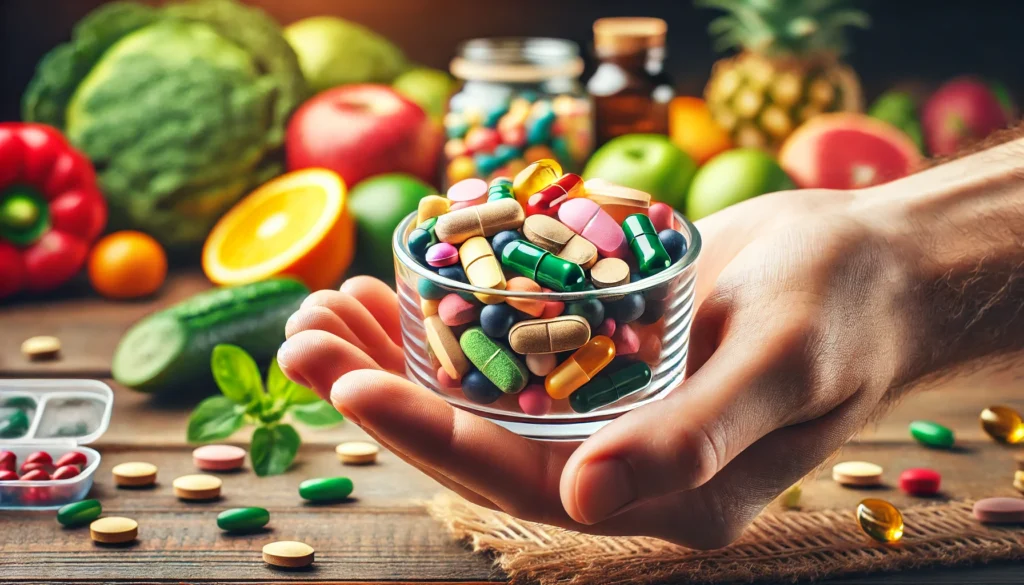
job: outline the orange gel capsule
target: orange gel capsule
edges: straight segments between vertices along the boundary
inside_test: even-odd
[[[577,350],[565,361],[548,374],[545,379],[545,388],[548,394],[554,399],[564,399],[586,383],[595,375],[608,365],[615,356],[615,348],[614,343],[608,336],[595,336]]]

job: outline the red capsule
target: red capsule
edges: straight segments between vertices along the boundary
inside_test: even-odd
[[[20,478],[14,471],[5,469],[0,469],[0,481],[16,481]]]
[[[53,465],[53,460],[50,454],[44,451],[39,451],[33,453],[26,457],[25,463],[42,463],[48,465]]]
[[[570,198],[582,195],[584,185],[582,178],[578,175],[569,173],[564,175],[528,198],[524,210],[526,216],[540,214],[555,217],[560,206]]]
[[[938,472],[927,468],[911,468],[902,472],[899,478],[899,485],[901,490],[910,495],[915,496],[931,496],[936,494],[940,491],[941,476]]]
[[[20,473],[24,474],[37,469],[46,471],[48,474],[51,469],[52,471],[52,465],[40,462],[26,462],[22,464],[20,469]]]
[[[83,453],[75,451],[66,453],[62,456],[54,463],[54,467],[59,468],[68,465],[76,465],[83,469],[86,466],[88,461],[87,456]]]
[[[50,480],[51,478],[50,474],[43,469],[35,469],[23,474],[20,478],[20,480],[25,481],[39,481]]]
[[[53,474],[51,478],[56,480],[69,479],[79,475],[80,469],[75,465],[67,465],[59,467]]]
[[[0,470],[7,470],[14,471],[17,467],[17,457],[15,453],[5,450],[0,450]]]

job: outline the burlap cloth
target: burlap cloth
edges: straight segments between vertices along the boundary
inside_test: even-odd
[[[521,521],[504,514],[481,508],[453,495],[441,495],[427,505],[431,514],[446,525],[454,537],[467,541],[475,551],[490,554],[514,585],[530,583],[569,585],[640,583],[707,583],[802,580],[847,574],[897,570],[930,566],[948,566],[998,560],[1024,559],[1024,530],[985,526],[972,519],[972,501],[954,501],[902,509],[907,532],[898,545],[875,544],[860,531],[850,510],[808,511],[770,510],[761,516],[737,543],[718,551],[695,551],[650,538],[603,537],[586,535],[548,526]]]

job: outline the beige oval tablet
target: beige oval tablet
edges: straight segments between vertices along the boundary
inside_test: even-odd
[[[544,215],[536,214],[526,218],[523,224],[523,234],[527,240],[548,251],[557,254],[576,234],[570,228],[554,218]]]
[[[457,339],[448,326],[443,323],[438,315],[434,315],[424,319],[424,324],[427,341],[431,349],[445,371],[453,379],[460,379],[469,369],[469,363]]]
[[[135,520],[128,518],[115,516],[97,519],[90,524],[90,536],[95,542],[112,544],[128,542],[137,538],[138,534],[138,524]]]
[[[174,480],[173,485],[174,492],[177,497],[184,500],[209,500],[218,498],[221,492],[222,480],[215,476],[204,474],[193,474],[179,477]]]
[[[571,262],[578,264],[587,270],[592,267],[598,259],[598,251],[595,245],[584,237],[576,234],[556,255]]]
[[[275,566],[293,568],[304,567],[310,565],[314,560],[314,549],[307,544],[296,541],[280,541],[266,544],[262,550],[263,559],[267,563]]]
[[[356,465],[362,465],[371,464],[375,462],[380,449],[376,444],[363,441],[347,441],[336,446],[336,455],[343,464]]]
[[[604,258],[597,262],[591,269],[591,278],[593,283],[596,288],[609,288],[622,285],[628,283],[630,278],[630,268],[626,262],[617,258]]]
[[[155,484],[158,468],[152,464],[144,462],[126,462],[115,466],[112,470],[113,477],[115,485],[125,487],[140,487]]]
[[[554,353],[575,350],[589,341],[591,332],[588,322],[581,317],[574,315],[566,315],[547,319],[526,320],[516,323],[509,331],[509,342],[512,349],[521,354],[537,354]]]
[[[859,461],[840,462],[834,466],[832,472],[833,480],[842,485],[851,486],[874,486],[880,484],[883,471],[882,467],[869,462]]]
[[[35,336],[25,340],[21,346],[22,353],[31,360],[36,360],[49,359],[57,356],[61,349],[61,342],[57,337],[51,336]]]

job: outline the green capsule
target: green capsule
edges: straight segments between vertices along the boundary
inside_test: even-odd
[[[584,290],[587,284],[586,276],[581,266],[552,254],[530,242],[523,240],[518,240],[510,243],[502,250],[501,262],[505,267],[542,285],[559,292],[575,292]]]
[[[60,508],[57,512],[57,521],[62,525],[68,527],[73,527],[82,526],[90,523],[101,515],[102,511],[101,503],[97,500],[93,499],[88,499],[68,504]]]
[[[304,499],[316,502],[339,501],[348,497],[353,492],[353,483],[349,478],[343,477],[332,477],[330,478],[316,478],[303,481],[299,486],[299,495]]]
[[[258,530],[267,524],[270,519],[269,511],[263,508],[257,507],[249,507],[245,508],[236,508],[225,510],[217,516],[217,526],[223,530],[234,532],[248,532]]]
[[[526,385],[529,379],[529,372],[525,366],[512,351],[497,343],[485,334],[481,327],[474,327],[465,331],[460,338],[460,346],[468,359],[496,386],[503,392],[507,394],[519,393]]]
[[[30,423],[27,414],[24,410],[17,410],[5,419],[0,421],[0,438],[15,438],[23,436],[28,430]]]
[[[490,186],[488,190],[488,201],[493,201],[501,199],[514,199],[515,197],[512,185],[512,182],[506,179],[501,179],[498,182]]]
[[[407,243],[410,252],[419,260],[423,260],[426,250],[432,245],[438,243],[434,228],[438,219],[435,217],[426,220],[410,233]]]
[[[926,446],[934,448],[950,448],[954,445],[955,439],[954,432],[950,429],[935,422],[922,420],[917,420],[910,423],[909,428],[911,436],[920,443]]]
[[[612,372],[603,371],[570,395],[569,400],[570,407],[576,412],[585,413],[612,403],[646,387],[650,384],[652,377],[651,369],[646,363],[637,361],[624,366]]]
[[[647,277],[657,273],[669,267],[672,262],[670,257],[661,242],[650,218],[644,214],[634,214],[627,217],[622,224],[629,245],[638,263],[639,270],[642,276]]]

